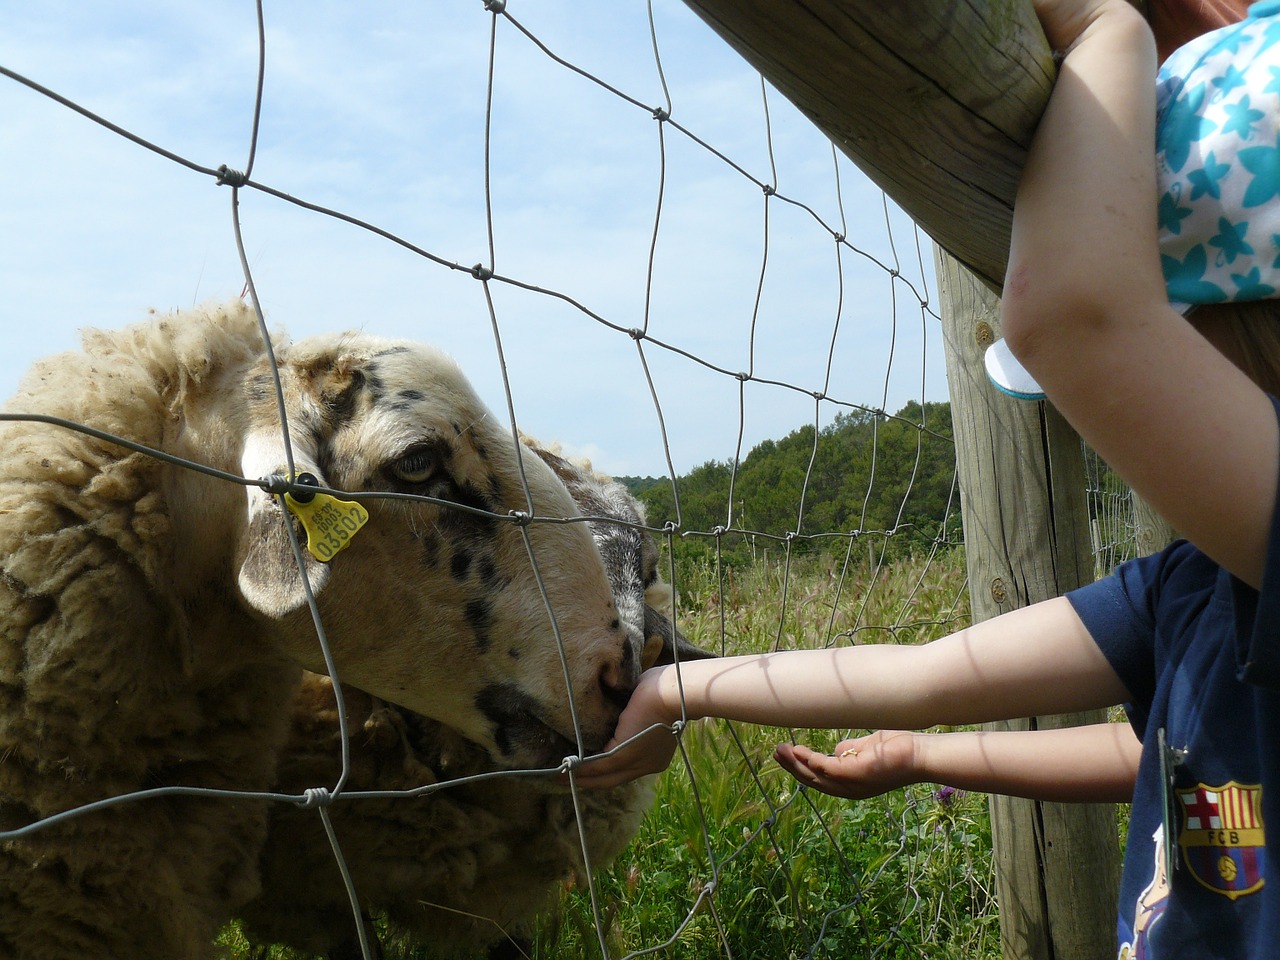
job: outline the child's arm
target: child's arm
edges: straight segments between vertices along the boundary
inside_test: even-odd
[[[1098,453],[1172,524],[1233,574],[1255,587],[1260,584],[1280,460],[1280,442],[1274,410],[1264,394],[1169,305],[1158,251],[1156,203],[1154,49],[1147,24],[1125,0],[1038,0],[1037,9],[1053,47],[1069,50],[1030,151],[1015,205],[1011,253],[1003,300],[1003,332],[1008,344],[1054,403]]]
[[[903,731],[880,731],[838,744],[834,755],[820,754],[802,745],[780,744],[774,757],[799,781],[828,794],[853,799],[869,798],[912,783],[938,783],[967,790],[1062,802],[1128,802],[1131,798],[1142,745],[1126,723],[1102,723],[1088,726],[1032,731],[989,731],[928,734]]]
[[[918,729],[940,724],[959,724],[1093,709],[1127,701],[1128,694],[1067,600],[1059,598],[1011,612],[923,646],[869,645],[696,661],[647,671],[623,712],[610,747],[644,734],[612,756],[588,761],[577,772],[583,785],[608,786],[667,767],[676,745],[668,728],[678,720],[714,716],[773,726],[838,729],[879,728]]]

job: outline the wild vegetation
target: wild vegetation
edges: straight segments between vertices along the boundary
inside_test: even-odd
[[[715,722],[694,723],[683,733],[683,751],[660,781],[658,801],[634,843],[613,869],[596,876],[596,899],[608,957],[665,945],[656,955],[683,958],[777,957],[993,958],[999,956],[998,920],[990,885],[991,838],[985,797],[924,784],[857,804],[802,790],[770,759],[776,743],[789,738],[829,748],[848,731],[792,731]],[[694,558],[681,571],[681,625],[697,643],[732,653],[832,642],[924,642],[965,625],[968,607],[962,553],[937,549],[887,566],[868,563],[865,556],[848,567],[827,557],[768,561],[721,576],[713,566]],[[559,920],[548,920],[535,945],[535,958],[603,956],[590,897],[583,888],[566,889]]]
[[[549,917],[523,952],[534,959],[617,957],[658,947],[654,955],[691,960],[734,957],[996,958],[999,954],[997,915],[990,886],[990,830],[985,797],[922,785],[857,804],[798,789],[770,759],[775,744],[788,737],[829,748],[847,731],[791,731],[714,722],[693,723],[682,736],[683,753],[660,779],[658,800],[632,846],[610,870],[596,872],[593,892],[584,884],[566,885],[557,914]],[[874,563],[861,553],[848,563],[829,555],[784,558],[725,568],[695,556],[679,561],[680,627],[697,643],[729,653],[848,642],[924,642],[965,625],[968,606],[961,551],[932,548],[889,565]],[[232,928],[224,934],[232,957],[247,957]],[[423,954],[395,952],[388,954],[419,960]],[[273,960],[300,960],[280,950]]]
[[[730,461],[710,460],[673,482],[665,478],[627,478],[634,492],[645,502],[650,520],[655,526],[677,520],[683,543],[676,556],[710,555],[710,540],[695,535],[725,529],[718,542],[722,559],[734,565],[757,559],[789,539],[795,553],[844,552],[851,534],[890,545],[892,557],[926,548],[940,537],[954,543],[960,537],[959,506],[953,494],[955,462],[949,403],[911,403],[892,415],[864,410],[838,414],[833,422],[818,430],[806,424],[778,441],[767,440],[754,447],[736,466]]]

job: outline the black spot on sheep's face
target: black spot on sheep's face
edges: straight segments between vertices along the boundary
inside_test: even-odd
[[[475,703],[477,708],[490,722],[498,752],[504,760],[512,760],[518,756],[532,754],[544,757],[547,765],[552,766],[565,757],[577,753],[577,747],[572,739],[560,735],[539,716],[540,704],[517,687],[504,685],[492,685],[477,692]]]
[[[441,563],[442,541],[436,530],[428,530],[420,534],[415,531],[413,535],[421,544],[421,561],[428,570],[435,570]]]
[[[251,378],[247,384],[247,392],[251,404],[260,405],[268,402],[274,398],[274,381],[269,373],[263,372]]]
[[[470,551],[465,547],[461,547],[454,552],[450,566],[450,570],[452,575],[456,580],[465,581],[470,573],[472,557]]]
[[[415,389],[402,389],[396,393],[396,404],[404,404],[404,409],[408,409],[411,404],[425,400],[425,396],[422,392]]]
[[[472,632],[474,641],[479,651],[486,652],[491,642],[490,632],[494,623],[494,615],[493,604],[487,599],[482,598],[468,602],[465,611],[465,619]]]
[[[580,515],[571,494],[546,465],[514,442],[509,426],[493,417],[449,359],[427,347],[377,344],[354,338],[305,341],[283,353],[282,371],[298,469],[315,473],[324,487],[384,495],[364,501],[371,520],[328,565],[308,564],[322,585],[317,597],[340,677],[345,682],[456,728],[507,763],[544,763],[548,744],[573,740],[572,697],[586,750],[598,749],[610,736],[621,704],[638,674],[626,617],[621,615],[587,523],[518,523],[512,514],[563,519]],[[250,587],[245,588],[248,602],[281,621],[286,649],[306,667],[323,670],[312,626],[294,587]],[[244,563],[240,582],[254,581],[250,567],[285,579],[294,562],[282,535],[279,507],[264,496],[256,509],[264,543],[274,543],[274,564]],[[251,419],[260,433],[254,456],[264,461],[257,475],[277,470],[284,462],[270,463],[274,400],[257,403],[260,392],[250,386]],[[569,666],[569,689],[557,643],[557,627]],[[270,550],[250,547],[250,557]]]

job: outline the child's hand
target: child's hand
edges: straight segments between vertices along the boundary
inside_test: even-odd
[[[605,746],[605,753],[618,750],[610,756],[600,756],[587,759],[578,768],[575,779],[579,786],[594,788],[612,787],[640,777],[665,770],[675,753],[677,740],[670,726],[680,717],[679,707],[665,704],[662,689],[663,674],[666,667],[646,672],[621,715],[613,737]]]
[[[801,783],[832,795],[852,799],[866,799],[918,781],[915,768],[915,744],[914,733],[901,731],[878,731],[860,738],[838,743],[834,755],[823,755],[802,745],[780,744],[775,752],[775,759]]]

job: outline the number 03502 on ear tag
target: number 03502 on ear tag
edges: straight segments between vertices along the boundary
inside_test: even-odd
[[[359,503],[341,500],[330,495],[317,493],[309,502],[301,502],[286,492],[284,499],[289,510],[298,518],[307,534],[307,550],[319,561],[328,562],[349,545],[353,537],[368,522],[368,513]]]

